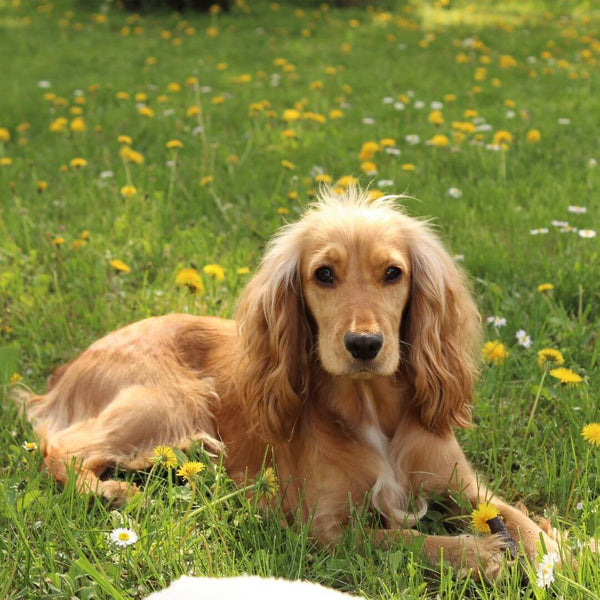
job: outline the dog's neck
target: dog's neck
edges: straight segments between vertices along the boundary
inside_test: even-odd
[[[369,379],[355,379],[347,377],[334,377],[328,376],[318,392],[318,402],[331,411],[342,424],[350,429],[369,425],[380,431],[388,438],[392,437],[398,425],[410,413],[409,396],[410,392],[406,387],[399,384],[391,377],[373,377]]]

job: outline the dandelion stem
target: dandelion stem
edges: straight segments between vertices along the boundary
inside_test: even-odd
[[[532,408],[526,427],[525,431],[525,435],[527,435],[533,422],[536,411],[541,394],[546,376],[548,372],[548,368],[545,368],[540,382],[534,402]]]

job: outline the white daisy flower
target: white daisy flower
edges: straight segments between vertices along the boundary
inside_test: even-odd
[[[556,220],[552,220],[554,221],[551,221],[551,225],[555,227],[562,228],[569,227],[569,223],[565,221]]]
[[[533,64],[537,63],[537,58],[534,56],[528,56],[526,59],[527,63],[529,64]]]
[[[415,145],[419,143],[420,143],[420,139],[419,135],[415,134],[409,134],[405,136],[405,138],[406,142],[411,145]]]
[[[594,238],[596,235],[596,231],[589,229],[580,229],[578,233],[580,237],[585,238]]]
[[[583,503],[581,502],[579,502],[577,503],[575,508],[578,510],[583,510]]]
[[[515,117],[516,115],[515,111],[511,110],[510,110],[506,112],[506,118],[511,119]]]
[[[569,213],[579,214],[583,214],[587,213],[587,207],[575,205],[569,205],[567,209]]]
[[[386,187],[392,187],[394,184],[393,180],[389,179],[383,179],[379,181],[378,181],[377,185],[379,188]]]
[[[415,95],[415,94],[414,90],[408,90],[407,89],[406,94],[409,98],[413,98]]]
[[[389,155],[395,156],[399,156],[401,153],[400,149],[392,147],[386,147],[385,149],[385,153]]]
[[[462,192],[459,188],[455,187],[450,187],[448,190],[448,195],[449,195],[453,198],[457,199],[461,197],[462,196]]]
[[[44,80],[40,80],[39,82],[38,80],[38,87],[43,89],[47,89],[51,87],[51,83],[48,81]]]
[[[458,262],[460,262],[464,261],[465,257],[465,255],[463,254],[454,254],[453,257],[454,260]]]
[[[109,536],[112,543],[119,547],[125,547],[136,543],[138,539],[137,534],[133,530],[126,528],[116,528],[110,532]]]
[[[417,100],[414,104],[414,108],[418,110],[419,110],[425,107],[425,102],[421,100]]]
[[[529,335],[528,336],[524,329],[521,329],[516,332],[516,337],[519,345],[525,348],[529,348],[531,345],[531,339]]]
[[[444,105],[443,104],[442,102],[438,101],[432,101],[430,104],[430,108],[433,110],[442,110]]]
[[[389,97],[384,97],[382,100],[383,104],[393,104],[394,100],[393,98],[388,96]]]
[[[538,229],[534,229],[530,230],[530,234],[533,235],[538,235],[545,234],[549,233],[549,232],[548,228],[536,228]]]
[[[22,446],[22,448],[28,451],[33,451],[37,450],[38,446],[36,442],[31,442],[25,441]]]
[[[405,110],[405,105],[403,102],[399,102],[399,101],[394,103],[394,109],[398,110],[400,111]]]
[[[537,583],[540,588],[549,588],[555,579],[554,574],[554,566],[559,560],[559,556],[555,553],[550,553],[543,556],[537,570]]]
[[[560,125],[570,125],[571,123],[571,119],[569,118],[558,118],[557,123]]]
[[[114,172],[109,170],[104,170],[106,171],[102,171],[99,175],[100,179],[109,179],[113,177],[114,177]]]
[[[491,316],[487,318],[487,322],[492,325],[496,328],[498,328],[506,326],[507,322],[506,318],[504,318],[497,316]]]
[[[368,125],[372,125],[375,123],[375,119],[371,117],[365,117],[362,119],[362,123]]]
[[[589,158],[587,162],[587,166],[590,168],[594,168],[596,167],[598,163],[596,159],[592,157],[593,158]]]

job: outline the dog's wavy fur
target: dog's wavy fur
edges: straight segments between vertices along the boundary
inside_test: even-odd
[[[98,478],[111,464],[134,469],[148,466],[153,447],[161,443],[185,448],[194,440],[201,440],[211,452],[223,451],[228,472],[238,483],[260,471],[265,455],[272,456],[285,493],[279,499],[285,511],[293,515],[298,509],[311,521],[312,534],[326,545],[336,540],[349,517],[352,503],[360,504],[369,497],[386,525],[372,536],[388,544],[420,535],[410,528],[426,510],[425,498],[432,493],[463,492],[474,506],[480,501],[490,501],[498,508],[510,533],[533,558],[542,539],[547,551],[559,551],[556,543],[520,511],[491,494],[470,467],[456,441],[452,428],[469,426],[480,319],[465,276],[426,223],[406,216],[390,197],[370,202],[362,191],[351,189],[340,196],[326,189],[298,222],[283,227],[269,244],[259,269],[242,293],[235,321],[175,314],[147,319],[109,334],[52,375],[46,395],[28,398],[28,415],[36,428],[48,470],[62,483],[74,472],[79,489],[117,498],[133,493],[124,483]],[[442,556],[458,568],[477,569],[492,577],[498,570],[505,545],[499,537],[424,536],[424,552],[433,564]],[[346,344],[346,334],[381,337],[383,346],[374,358],[355,357]],[[333,280],[321,282],[316,273],[325,267]]]

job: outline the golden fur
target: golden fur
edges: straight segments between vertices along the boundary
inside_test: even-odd
[[[522,512],[492,495],[471,469],[453,434],[453,428],[469,426],[480,320],[465,277],[428,226],[396,210],[392,197],[369,203],[363,193],[352,189],[340,196],[328,192],[297,222],[283,228],[269,244],[259,269],[243,292],[235,321],[175,314],[147,319],[111,333],[53,375],[46,395],[29,398],[28,413],[39,436],[48,470],[62,483],[75,472],[79,489],[115,498],[133,493],[123,482],[99,480],[102,471],[115,464],[134,469],[147,466],[154,446],[162,444],[184,447],[199,439],[213,452],[224,450],[226,470],[238,483],[260,471],[268,449],[286,493],[280,498],[284,510],[293,515],[299,506],[306,519],[312,514],[312,534],[324,544],[334,542],[350,515],[350,503],[361,504],[367,497],[382,516],[386,528],[372,533],[377,540],[389,544],[421,535],[410,527],[426,510],[425,498],[432,493],[463,492],[472,504],[490,500],[499,510],[512,536],[534,558],[542,540],[546,551],[558,551],[557,544]],[[505,546],[497,536],[482,537],[464,536],[424,536],[424,553],[433,564],[442,556],[457,568],[478,569],[492,577],[498,570]],[[375,358],[355,358],[346,345],[348,333],[363,339],[381,338],[381,347]],[[331,282],[318,281],[319,276],[334,275]],[[73,472],[69,468],[74,458],[79,463]]]

